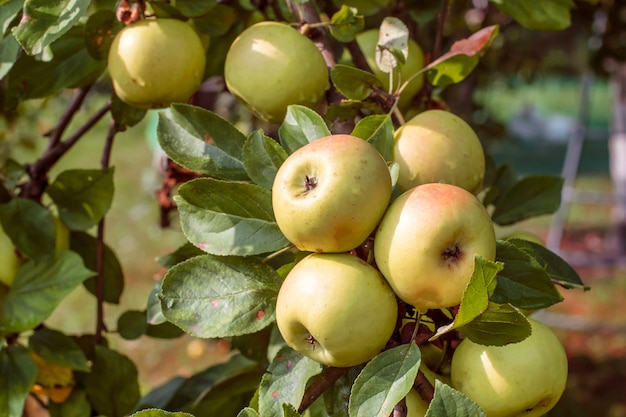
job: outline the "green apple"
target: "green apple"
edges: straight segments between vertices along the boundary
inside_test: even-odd
[[[108,69],[115,92],[121,100],[131,105],[142,108],[162,108],[176,102],[187,102],[200,85],[203,79],[205,66],[205,47],[193,27],[183,21],[166,18],[140,20],[127,26],[118,33],[112,43],[108,57]]]
[[[232,43],[227,54],[224,67],[225,82],[230,92],[258,117],[272,123],[280,123],[284,119],[288,105],[298,104],[314,108],[321,100],[329,86],[329,75],[326,63],[320,51],[311,40],[290,26],[279,22],[265,21],[253,25],[244,30]]]
[[[406,417],[423,417],[425,416],[429,406],[429,403],[425,401],[415,389],[411,389],[407,395],[405,399],[407,408],[407,412]]]
[[[10,287],[12,284],[18,269],[21,263],[20,259],[17,254],[12,241],[4,231],[0,224],[0,282],[1,282]]]
[[[55,235],[55,249],[57,253],[66,250],[70,249],[70,231],[66,225],[56,216],[54,216],[56,234]]]
[[[390,206],[380,223],[375,236],[374,253],[377,266],[400,298],[420,311],[454,306],[460,304],[465,289],[473,273],[476,254],[491,261],[495,260],[496,242],[495,231],[488,212],[475,195],[457,186],[443,183],[431,183],[415,187],[399,196]]]
[[[568,362],[565,350],[556,335],[545,324],[529,318],[532,328],[532,334],[521,342],[502,346],[486,346],[475,343],[468,339],[464,339],[455,350],[452,360],[452,386],[463,393],[478,404],[489,417],[537,417],[542,416],[555,406],[565,390],[568,371]]]
[[[346,253],[334,254],[325,254],[313,253],[298,262],[288,274],[279,291],[276,306],[276,323],[286,343],[295,350],[323,364],[339,367],[355,366],[371,359],[383,349],[394,331],[397,318],[397,303],[395,295],[385,280],[376,269],[359,258]]]
[[[376,52],[379,39],[379,29],[371,29],[357,34],[356,40],[373,72],[382,83],[386,90],[389,90],[389,74],[380,70],[376,63]],[[408,45],[408,55],[405,62],[399,69],[394,71],[394,87],[397,87],[398,73],[400,79],[400,83],[403,83],[416,73],[424,68],[424,56],[421,47],[413,40],[409,38]],[[398,103],[399,109],[405,109],[411,100],[419,91],[423,85],[423,75],[419,75],[411,80],[400,96]]]
[[[285,236],[300,250],[315,252],[346,252],[362,244],[373,231],[385,212],[391,197],[392,183],[387,163],[374,146],[362,139],[349,135],[332,135],[312,141],[291,154],[279,168],[274,180],[272,191],[272,203],[277,224]]]
[[[473,129],[462,119],[449,111],[441,110],[429,110],[418,114],[403,125],[396,131],[392,159],[399,167],[398,187],[401,191],[405,191],[417,185],[440,182],[456,185],[476,194],[481,190],[485,171],[485,158],[482,144]]]

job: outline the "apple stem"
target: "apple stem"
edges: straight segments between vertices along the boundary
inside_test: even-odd
[[[326,367],[306,390],[304,394],[300,405],[298,409],[298,413],[302,413],[318,398],[351,368],[347,367],[345,368],[333,367]]]
[[[406,397],[399,402],[399,403],[395,405],[391,415],[391,417],[406,417],[408,413],[408,411],[406,403]]]
[[[413,386],[420,395],[423,400],[430,403],[434,396],[434,388],[430,382],[421,370],[417,374]]]
[[[293,244],[291,244],[287,246],[272,253],[268,255],[263,259],[262,259],[261,263],[266,263],[270,260],[278,256],[291,250],[295,247]]]

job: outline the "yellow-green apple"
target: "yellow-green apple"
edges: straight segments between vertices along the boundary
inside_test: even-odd
[[[399,166],[399,175],[397,183],[399,190],[404,191],[421,184],[441,182],[456,185],[476,194],[482,189],[482,184],[485,173],[485,158],[482,144],[473,129],[462,119],[449,111],[441,110],[427,110],[415,116],[397,130],[395,136],[392,158]]]
[[[320,51],[311,40],[290,26],[279,22],[265,21],[253,25],[244,30],[232,43],[227,54],[224,67],[225,82],[230,92],[258,117],[272,123],[280,123],[284,119],[288,105],[298,104],[313,108],[320,102],[329,85],[328,68]]]
[[[276,306],[276,319],[279,330],[287,344],[295,350],[323,364],[340,367],[348,367],[363,363],[374,357],[384,348],[395,328],[397,317],[397,303],[395,295],[383,277],[374,267],[357,257],[346,253],[332,254],[313,253],[298,262],[288,274],[279,291]]]
[[[176,102],[187,102],[193,93],[197,90],[203,79],[205,67],[205,48],[195,30],[186,22],[168,18],[146,19],[128,25],[117,34],[112,43],[108,57],[108,69],[115,92],[121,100],[131,105],[142,108],[162,108]]]
[[[465,289],[473,273],[476,255],[491,261],[495,260],[496,240],[493,224],[487,211],[475,195],[457,186],[443,183],[429,183],[412,188],[393,201],[381,221],[375,234],[374,249],[376,264],[398,296],[421,312],[432,309],[449,307],[460,304]]]
[[[407,408],[407,412],[406,417],[423,417],[425,416],[429,406],[429,403],[425,401],[415,389],[411,389],[407,395],[405,399]]]
[[[285,236],[300,250],[315,252],[346,252],[362,244],[373,231],[385,212],[391,197],[392,181],[386,161],[374,146],[362,139],[349,135],[337,134],[318,139],[303,146],[288,157],[279,168],[274,180],[272,191],[272,203],[277,224]]]
[[[10,287],[12,284],[20,264],[20,260],[17,254],[13,243],[9,237],[4,231],[0,224],[0,282],[1,282]]]
[[[70,231],[66,225],[56,216],[54,216],[55,226],[55,249],[57,253],[69,249],[70,245]]]
[[[358,34],[356,40],[364,55],[372,71],[382,83],[386,90],[389,90],[390,80],[389,73],[383,72],[378,66],[376,62],[376,52],[379,39],[379,29],[370,29]],[[394,85],[394,91],[399,79],[401,85],[415,73],[423,69],[424,65],[424,57],[422,49],[413,39],[408,39],[408,54],[405,63],[395,69],[393,75]],[[412,79],[403,91],[399,98],[398,105],[399,109],[405,109],[411,100],[419,91],[423,85],[423,74]]]
[[[568,363],[566,353],[560,341],[551,329],[544,324],[533,319],[529,319],[532,329],[532,334],[521,342],[500,346],[485,346],[464,338],[455,351],[452,360],[452,386],[463,393],[478,404],[489,417],[537,417],[542,416],[555,406],[565,390],[568,371]]]

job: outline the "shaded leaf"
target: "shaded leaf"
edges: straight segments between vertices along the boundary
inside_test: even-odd
[[[301,147],[317,139],[330,135],[331,133],[323,118],[313,110],[305,106],[299,105],[288,105],[285,118],[278,130],[278,134],[282,145],[289,154],[292,153]]]
[[[383,85],[379,79],[372,73],[350,66],[341,64],[333,66],[330,73],[333,84],[337,90],[347,98],[353,100],[364,100],[369,97],[374,87],[382,91]]]
[[[524,0],[490,0],[499,9],[513,18],[526,28],[534,30],[563,30],[571,25],[570,12],[575,6],[573,0],[543,0],[539,2],[530,3]]]
[[[157,258],[157,262],[162,266],[166,268],[170,268],[176,264],[192,257],[204,254],[205,252],[201,250],[189,242],[186,242],[181,246],[174,251],[166,255],[161,256]]]
[[[197,17],[206,14],[212,10],[217,4],[217,0],[207,0],[203,1],[191,0],[177,0],[175,4],[177,9],[186,17]]]
[[[111,95],[111,104],[110,111],[115,123],[115,130],[118,132],[124,131],[129,127],[135,126],[137,124],[142,121],[147,114],[147,110],[133,106],[124,102],[114,93]]]
[[[163,410],[157,409],[146,409],[140,411],[136,413],[131,414],[130,417],[194,417],[193,415],[185,412],[171,412]]]
[[[24,408],[24,403],[30,389],[35,382],[37,371],[36,365],[29,351],[24,347],[20,345],[10,345],[0,349],[0,383],[0,414],[9,417],[22,417],[22,413]]]
[[[276,173],[288,155],[286,151],[273,139],[265,135],[259,130],[252,133],[248,138],[243,148],[243,157],[244,167],[249,177],[258,185],[271,190]]]
[[[89,16],[85,29],[85,41],[87,49],[91,56],[97,60],[107,60],[109,49],[116,35],[125,26],[116,17],[112,10],[99,10]]]
[[[233,8],[223,4],[217,4],[212,8],[210,12],[192,19],[195,27],[198,31],[212,37],[220,37],[228,32],[232,29],[238,18],[237,13]],[[212,52],[207,55],[215,58],[214,50],[209,50]],[[197,3],[197,0],[188,0],[191,2]],[[211,44],[213,44],[214,38],[211,38]]]
[[[134,340],[145,334],[148,325],[145,311],[133,310],[128,310],[121,314],[117,322],[117,331],[121,337],[127,340]]]
[[[91,415],[91,404],[90,404],[85,390],[74,387],[69,397],[62,403],[57,403],[51,400],[48,404],[48,410],[50,413],[50,417],[83,417]]]
[[[4,0],[0,2],[2,6],[0,9],[0,39],[6,35],[10,34],[9,30],[12,24],[18,15],[22,10],[25,0]]]
[[[521,179],[514,184],[501,196],[494,209],[492,216],[493,221],[500,225],[509,225],[531,217],[553,213],[559,208],[561,201],[561,192],[563,184],[563,179],[559,177],[543,175],[533,175]]]
[[[531,326],[527,318],[520,311],[513,307],[505,304],[497,307],[489,309],[460,329],[461,333],[474,342],[479,344],[501,346],[521,341],[528,337],[531,333]]]
[[[0,79],[2,79],[10,70],[13,66],[18,56],[18,53],[20,49],[20,46],[16,39],[12,36],[8,35],[3,38],[0,37]]]
[[[18,197],[12,199],[7,203],[0,205],[0,223],[4,231],[11,239],[14,245],[24,254],[33,260],[37,260],[47,256],[53,253],[55,249],[55,244],[56,226],[52,215],[49,210],[32,200]]]
[[[331,35],[339,41],[344,43],[353,41],[357,33],[361,32],[364,28],[364,17],[358,13],[357,9],[348,6],[342,3],[340,10],[333,14],[331,18],[330,27],[329,25]]]
[[[56,330],[44,327],[36,330],[29,338],[29,349],[47,361],[79,371],[89,372],[90,368],[86,357],[83,351],[73,338]]]
[[[483,410],[474,402],[468,398],[463,394],[438,380],[435,380],[435,393],[425,417],[487,417]]]
[[[358,121],[355,127],[351,133],[352,135],[366,140],[376,147],[386,161],[391,160],[391,155],[393,150],[394,140],[394,129],[392,121],[389,115],[369,115]]]

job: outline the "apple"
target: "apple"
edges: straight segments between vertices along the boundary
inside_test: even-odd
[[[157,19],[145,19],[128,25],[117,34],[112,43],[108,57],[108,69],[115,92],[121,100],[131,105],[142,108],[159,108],[166,107],[175,102],[187,102],[200,85],[203,79],[205,66],[205,47],[193,27],[183,21],[167,18]]]
[[[379,39],[379,29],[371,29],[360,33],[356,36],[356,40],[364,55],[372,71],[382,83],[386,90],[389,91],[389,74],[380,70],[376,63],[376,52]],[[424,65],[424,57],[422,49],[413,39],[409,39],[408,44],[408,55],[404,64],[403,64],[394,71],[394,87],[397,87],[398,73],[401,85],[415,73],[423,69]],[[397,106],[401,109],[407,108],[410,102],[423,86],[423,75],[420,75],[411,80],[400,96]]]
[[[399,168],[398,187],[401,191],[405,191],[417,185],[440,182],[456,185],[476,194],[481,190],[485,172],[485,158],[482,144],[473,129],[462,119],[449,111],[441,110],[427,110],[415,116],[396,131],[392,156],[392,160],[397,163]]]
[[[55,228],[56,233],[55,236],[55,249],[57,253],[66,250],[70,249],[70,231],[66,225],[56,216],[54,216]]]
[[[12,241],[4,231],[0,224],[0,281],[9,287],[11,286],[21,262]]]
[[[374,253],[377,266],[400,298],[421,312],[431,309],[450,307],[460,304],[465,289],[473,273],[476,254],[491,261],[495,260],[496,244],[495,230],[488,212],[475,195],[457,186],[443,183],[432,183],[418,186],[407,191],[394,200],[383,217],[375,234]]]
[[[320,138],[298,149],[286,159],[277,171],[272,188],[272,204],[277,224],[287,239],[302,251],[321,252],[346,252],[362,244],[373,231],[385,212],[391,197],[392,183],[387,163],[373,145],[355,136],[338,134]]]
[[[429,403],[425,401],[415,389],[411,389],[407,395],[405,399],[407,408],[407,412],[406,417],[423,417],[425,416],[429,406]]]
[[[376,269],[358,257],[346,253],[332,254],[313,253],[298,262],[288,274],[279,291],[276,306],[276,320],[278,328],[286,343],[293,349],[310,358],[323,364],[338,367],[350,367],[366,362],[375,356],[385,347],[395,328],[397,317],[397,303],[395,295],[385,280]]]
[[[253,25],[244,30],[232,43],[227,53],[224,68],[224,76],[228,90],[259,118],[276,124],[283,121],[288,105],[298,104],[314,108],[321,100],[329,86],[329,75],[326,63],[320,51],[311,40],[290,26],[281,22],[264,21]]]
[[[455,351],[452,360],[452,387],[460,391],[478,404],[489,417],[535,417],[542,416],[555,406],[565,390],[568,371],[568,363],[566,353],[560,341],[550,328],[535,319],[528,319],[532,328],[532,334],[523,341],[503,346],[485,346],[464,338]]]

